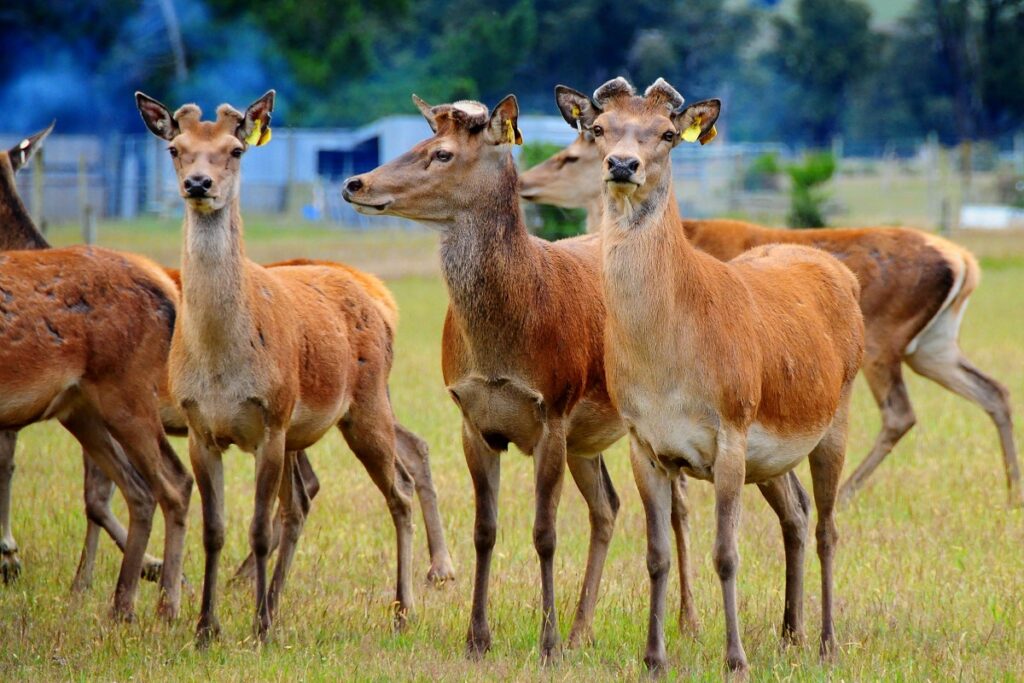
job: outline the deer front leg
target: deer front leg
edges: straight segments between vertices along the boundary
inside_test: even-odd
[[[12,430],[1,430],[0,435],[0,577],[5,585],[12,582],[20,575],[21,567],[17,546],[11,530],[10,509],[12,480],[15,468],[14,459],[16,444],[17,432]]]
[[[556,534],[556,518],[566,466],[566,442],[562,422],[551,420],[545,427],[539,443],[534,452],[535,482],[535,517],[533,535],[535,548],[540,559],[543,616],[540,643],[541,660],[546,663],[559,654],[560,644],[555,598],[553,561],[557,543]]]
[[[482,439],[477,431],[464,420],[462,431],[463,449],[473,484],[475,504],[474,543],[476,554],[471,615],[471,619],[466,638],[467,654],[472,657],[480,657],[491,648],[491,640],[487,612],[489,576],[493,551],[496,540],[498,512],[498,496],[500,484],[500,453],[490,448]]]
[[[691,587],[689,519],[686,475],[681,472],[672,483],[672,503],[671,522],[675,536],[680,588],[679,626],[681,631],[696,636],[700,627]]]
[[[647,544],[647,565],[650,581],[650,599],[648,633],[644,661],[650,672],[659,675],[668,667],[664,633],[666,598],[669,576],[671,568],[671,548],[669,532],[671,525],[672,497],[672,481],[655,465],[654,454],[631,433],[630,438],[630,459],[635,481],[643,504],[646,518]]]
[[[805,550],[810,508],[810,498],[794,472],[790,472],[757,485],[774,512],[778,515],[782,531],[786,561],[786,592],[782,630],[783,644],[802,642],[803,636],[803,586]]]
[[[747,675],[748,664],[741,640],[737,608],[736,576],[739,564],[737,535],[741,510],[741,494],[745,479],[746,435],[738,430],[723,426],[718,435],[718,445],[713,470],[716,505],[716,537],[714,549],[714,564],[721,582],[725,615],[727,644],[726,659],[729,669],[737,675]]]
[[[216,590],[220,554],[225,540],[224,496],[223,465],[220,451],[205,443],[190,428],[189,433],[189,453],[196,484],[200,495],[203,517],[203,541],[205,557],[204,578],[200,614],[196,634],[197,646],[204,647],[221,633],[216,611]]]
[[[249,533],[251,550],[255,558],[256,578],[256,609],[254,625],[254,633],[262,641],[266,640],[271,624],[271,613],[268,595],[267,564],[271,548],[272,522],[275,500],[277,499],[285,463],[285,433],[283,429],[269,432],[267,439],[257,450],[255,457],[255,482],[254,511]]]

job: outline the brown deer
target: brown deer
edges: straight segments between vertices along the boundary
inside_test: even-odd
[[[725,262],[756,246],[777,243],[802,244],[824,249],[843,261],[857,276],[861,286],[860,303],[866,330],[865,358],[862,370],[882,414],[882,427],[871,450],[840,490],[841,499],[849,500],[916,422],[902,370],[905,361],[913,370],[982,407],[994,422],[999,435],[1011,507],[1024,505],[1008,389],[967,360],[958,343],[960,324],[969,299],[981,278],[979,268],[971,252],[940,237],[909,228],[894,227],[793,230],[768,228],[738,221],[682,219],[683,228],[691,244]],[[572,144],[521,175],[521,196],[530,201],[564,207],[586,209],[588,233],[599,227],[603,210],[601,201],[603,158],[592,135],[584,130]]]
[[[552,565],[555,548],[555,518],[566,465],[589,507],[591,532],[586,571],[569,639],[570,647],[589,641],[601,574],[619,503],[600,453],[625,433],[605,386],[603,338],[604,302],[600,282],[600,241],[596,235],[551,242],[528,235],[517,200],[517,178],[509,147],[519,139],[516,98],[509,96],[490,113],[481,103],[465,101],[431,107],[413,96],[435,135],[390,163],[344,182],[343,194],[361,213],[387,213],[423,222],[441,231],[441,266],[450,297],[442,341],[443,378],[463,416],[463,446],[475,489],[476,514],[474,536],[477,558],[467,649],[472,656],[482,654],[492,645],[487,613],[490,564],[496,540],[500,455],[511,443],[534,458],[536,507],[534,543],[540,557],[543,612],[540,650],[545,660],[557,652],[559,644]],[[684,480],[673,489],[672,525],[679,555],[681,591],[680,627],[697,629],[686,560],[688,543]],[[795,530],[804,511],[799,505],[800,492],[781,482],[777,487],[795,502],[787,508],[772,487],[766,495]],[[794,559],[803,546],[797,543],[792,550]]]
[[[561,85],[555,97],[564,116],[591,132],[604,159],[603,279],[606,302],[605,351],[609,390],[629,431],[633,468],[647,516],[651,608],[645,662],[653,671],[665,668],[664,613],[669,557],[668,540],[672,479],[681,473],[714,482],[716,502],[715,566],[722,585],[727,637],[727,665],[744,674],[748,668],[739,633],[736,581],[739,560],[737,536],[742,484],[777,482],[804,458],[809,458],[818,517],[816,536],[822,569],[822,655],[835,650],[832,613],[833,556],[836,540],[834,508],[845,451],[849,397],[863,351],[863,324],[857,302],[859,288],[855,276],[833,257],[819,250],[789,245],[758,248],[727,264],[693,248],[682,231],[671,176],[670,152],[682,139],[710,140],[721,106],[717,99],[686,106],[677,91],[660,78],[641,98],[622,77],[601,85],[592,99]],[[799,634],[799,624],[784,623],[783,632]]]
[[[245,258],[240,210],[240,160],[249,146],[267,141],[275,93],[271,90],[241,113],[225,103],[218,108],[216,121],[202,121],[199,107],[187,104],[172,114],[163,104],[137,92],[137,106],[149,130],[168,142],[186,211],[183,228],[182,301],[169,359],[170,392],[188,422],[190,457],[203,504],[205,575],[197,637],[201,645],[220,632],[216,612],[216,581],[225,528],[222,453],[231,444],[255,455],[256,475],[255,508],[249,535],[256,573],[256,634],[262,639],[267,636],[305,518],[300,481],[295,474],[295,452],[311,445],[336,425],[385,497],[396,529],[397,553],[396,621],[403,623],[414,602],[410,578],[412,481],[396,456],[395,422],[387,392],[396,315],[394,300],[376,278],[340,268],[311,265],[266,269]],[[272,584],[268,587],[266,569],[272,534],[271,517],[275,495],[280,501],[283,517],[282,538]]]
[[[410,430],[396,423],[396,432],[399,456],[414,479],[425,525],[431,562],[427,577],[431,583],[438,584],[454,579],[455,573],[446,542],[431,476],[428,445]],[[0,251],[50,248],[49,244],[33,222],[17,193],[14,176],[40,147],[53,128],[53,124],[46,129],[27,138],[7,152],[0,151]],[[105,530],[123,552],[128,534],[109,508],[115,485],[83,450],[84,487],[87,521],[86,538],[72,586],[73,591],[83,591],[91,585],[100,529]],[[0,575],[6,584],[22,571],[10,526],[11,481],[13,477],[16,431],[0,432]],[[166,391],[161,391],[161,418],[167,434],[185,436],[187,432],[184,417],[171,403]],[[296,475],[302,480],[303,494],[308,503],[317,494],[320,484],[304,451],[296,454]],[[143,563],[142,578],[152,581],[159,580],[162,562],[146,553]],[[251,553],[236,572],[235,579],[253,579],[255,567]],[[330,262],[295,259],[270,264],[266,267],[318,264],[346,268],[342,265]],[[279,515],[274,518],[271,553],[278,547],[282,521]],[[166,273],[180,289],[180,272],[166,267]]]
[[[135,592],[142,571],[155,504],[160,504],[165,520],[165,552],[158,612],[167,619],[178,614],[185,525],[192,480],[166,441],[160,420],[157,395],[166,378],[163,369],[175,320],[176,286],[158,266],[141,257],[89,247],[11,251],[0,254],[0,384],[5,390],[0,402],[0,427],[10,435],[19,428],[46,419],[57,419],[73,434],[93,462],[120,488],[128,503],[130,519],[124,542],[124,553],[112,610],[114,617],[126,619],[133,617]],[[3,478],[2,504],[8,509],[13,461],[8,457]],[[4,438],[13,448],[13,435]]]

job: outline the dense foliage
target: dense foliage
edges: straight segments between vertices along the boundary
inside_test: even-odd
[[[279,120],[309,126],[358,124],[389,113],[409,111],[408,94],[413,91],[434,102],[469,96],[491,103],[514,91],[526,111],[553,113],[551,89],[559,81],[587,91],[611,76],[623,74],[643,86],[660,74],[678,86],[690,100],[719,95],[727,103],[722,128],[734,140],[776,139],[820,148],[838,133],[855,143],[869,144],[897,138],[919,138],[934,130],[944,142],[997,137],[1020,130],[1024,118],[1024,42],[1017,39],[1024,28],[1024,0],[911,0],[904,19],[878,26],[865,0],[801,0],[780,4],[751,0],[634,0],[626,4],[609,0],[508,0],[54,0],[44,3],[6,3],[0,10],[0,104],[5,112],[4,129],[32,128],[59,116],[64,132],[138,128],[129,94],[138,88],[177,104],[187,98],[209,107],[224,99],[243,102],[274,86],[281,93]]]

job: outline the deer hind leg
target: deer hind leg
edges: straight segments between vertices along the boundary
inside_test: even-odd
[[[689,560],[690,552],[689,513],[686,476],[681,472],[672,483],[672,500],[671,523],[675,537],[680,587],[679,627],[681,632],[697,635],[700,625],[695,606],[691,584],[692,578]]]
[[[783,643],[800,643],[803,638],[803,585],[805,548],[810,509],[810,497],[793,471],[757,485],[762,494],[779,518],[784,542],[786,562],[786,592],[782,630]]]
[[[491,637],[487,614],[489,578],[492,557],[497,535],[498,507],[498,498],[500,483],[500,453],[487,445],[479,434],[467,421],[463,419],[462,430],[462,440],[464,453],[474,489],[475,512],[474,527],[474,543],[476,558],[473,587],[471,618],[466,637],[467,655],[478,658],[491,648]]]
[[[646,518],[647,548],[646,563],[650,581],[649,623],[644,662],[651,673],[662,673],[667,666],[667,658],[664,632],[666,599],[669,575],[671,570],[671,547],[670,536],[672,501],[672,481],[654,464],[653,454],[631,435],[630,440],[630,458],[634,477],[644,509]]]
[[[254,623],[254,632],[260,641],[265,641],[269,632],[272,617],[268,592],[267,565],[270,551],[274,512],[274,502],[278,497],[286,467],[285,433],[282,428],[270,432],[267,438],[257,449],[255,455],[255,478],[254,511],[249,533],[250,547],[255,558],[256,570],[256,609]]]
[[[817,551],[821,567],[822,613],[822,624],[820,638],[820,653],[823,659],[832,656],[836,649],[833,618],[833,595],[834,581],[833,561],[838,538],[834,516],[840,479],[845,459],[851,387],[847,387],[841,401],[831,427],[822,440],[809,455],[809,462],[817,514],[816,535]]]
[[[556,525],[557,513],[566,466],[566,443],[564,430],[560,421],[549,420],[534,451],[533,458],[535,474],[535,515],[533,531],[534,544],[541,566],[542,618],[540,644],[541,662],[548,663],[560,654],[560,643],[554,582],[554,558],[557,542]]]
[[[414,597],[411,578],[412,534],[411,501],[413,486],[411,478],[396,454],[396,442],[393,416],[385,391],[381,388],[379,395],[368,397],[354,403],[346,420],[341,425],[343,436],[385,498],[396,532],[397,555],[395,627],[401,628],[405,626],[414,606]]]
[[[614,530],[615,521],[620,503],[604,463],[602,454],[595,457],[567,457],[567,464],[573,479],[588,505],[591,530],[585,574],[575,618],[570,633],[568,643],[571,648],[593,643],[592,623],[603,569]]]
[[[125,498],[129,509],[129,523],[122,562],[111,612],[115,619],[130,621],[134,616],[134,601],[156,506],[156,502],[149,486],[142,474],[130,463],[121,445],[116,442],[110,429],[93,410],[87,407],[80,407],[62,419],[62,423],[76,438],[104,472],[107,477],[115,482]]]
[[[424,522],[431,561],[430,569],[427,574],[427,581],[434,585],[440,585],[448,581],[453,581],[456,576],[452,560],[447,546],[442,519],[439,510],[429,462],[429,448],[426,442],[410,430],[396,422],[395,426],[398,457],[414,480]]]
[[[127,532],[113,513],[110,507],[115,488],[114,484],[83,449],[83,459],[84,479],[83,486],[87,523],[86,535],[78,567],[72,585],[72,592],[82,592],[91,587],[96,556],[101,529],[106,531],[122,553],[127,540]],[[144,557],[142,572],[142,579],[155,582],[159,580],[162,570],[162,561],[146,553]]]
[[[311,506],[312,497],[309,493],[308,482],[302,470],[300,459],[305,460],[305,467],[310,466],[303,451],[287,452],[285,467],[280,486],[278,514],[275,518],[275,526],[280,543],[278,557],[268,597],[270,613],[272,617],[276,611],[303,527]]]
[[[10,507],[12,491],[12,481],[15,468],[14,459],[16,446],[17,432],[12,430],[0,430],[0,577],[3,583],[7,584],[17,579],[21,572],[21,564],[18,554],[18,548],[11,530]]]
[[[301,450],[296,452],[296,465],[300,483],[303,489],[305,498],[311,503],[320,490],[320,482],[305,451]],[[251,583],[255,578],[255,558],[251,550],[236,571],[228,583],[235,584],[244,584]],[[281,539],[284,511],[279,509],[272,522],[270,552],[270,557],[278,549]]]
[[[915,371],[980,406],[990,417],[998,430],[1007,482],[1010,505],[1016,507],[1024,505],[1024,490],[1021,485],[1021,477],[1014,436],[1009,392],[1003,385],[977,368],[963,355],[954,338],[950,337],[923,340],[914,354],[908,356],[907,361]]]
[[[887,353],[883,355],[877,355],[865,359],[863,371],[882,414],[882,427],[870,452],[842,486],[839,497],[842,502],[849,502],[863,486],[868,478],[889,454],[897,443],[917,422],[902,373],[902,364],[898,355]]]

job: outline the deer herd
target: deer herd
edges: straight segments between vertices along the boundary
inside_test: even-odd
[[[585,573],[567,644],[590,644],[600,583],[620,504],[603,458],[610,445],[628,435],[631,465],[645,513],[650,600],[644,663],[655,674],[669,667],[663,627],[674,536],[680,584],[679,623],[686,632],[698,629],[689,569],[687,476],[712,482],[715,502],[714,567],[722,585],[728,669],[740,676],[748,671],[738,618],[739,522],[742,485],[755,483],[780,521],[786,566],[783,642],[803,639],[803,567],[811,499],[793,470],[804,458],[809,462],[821,574],[820,656],[834,657],[836,507],[853,496],[916,421],[902,373],[903,365],[982,406],[997,426],[1012,506],[1024,504],[1007,389],[971,364],[958,347],[959,326],[980,271],[970,252],[934,235],[906,228],[784,230],[725,220],[686,220],[679,215],[670,152],[682,142],[711,142],[722,104],[716,99],[690,104],[661,78],[640,94],[618,77],[588,96],[565,86],[555,88],[556,107],[579,136],[569,147],[520,176],[511,149],[522,141],[514,95],[489,108],[472,100],[432,106],[412,96],[434,134],[388,164],[344,181],[342,194],[360,213],[394,215],[427,224],[439,231],[441,271],[450,297],[441,340],[443,382],[462,415],[462,444],[475,495],[475,561],[467,654],[480,657],[492,646],[487,597],[497,530],[501,456],[512,443],[534,463],[534,546],[540,561],[542,661],[556,657],[561,649],[555,592],[556,521],[566,468],[589,508],[590,538]],[[381,280],[340,263],[300,259],[262,266],[246,258],[240,202],[242,160],[249,148],[268,143],[275,92],[270,91],[243,111],[222,104],[211,121],[192,103],[173,111],[140,92],[135,101],[148,130],[167,144],[184,207],[180,272],[138,255],[93,247],[50,248],[17,195],[14,175],[36,153],[53,126],[0,154],[0,425],[0,567],[5,584],[22,571],[10,512],[17,429],[54,418],[82,445],[88,528],[73,590],[90,586],[100,528],[124,551],[111,615],[130,621],[140,578],[160,582],[158,614],[174,620],[180,609],[186,520],[194,479],[201,501],[205,563],[197,645],[218,636],[217,585],[225,532],[223,453],[231,444],[255,456],[255,494],[249,537],[251,552],[234,577],[255,582],[254,629],[260,641],[267,639],[312,501],[321,487],[305,451],[336,425],[387,503],[396,534],[395,627],[402,628],[414,608],[412,499],[418,496],[428,539],[431,583],[455,579],[424,441],[398,422],[387,393],[399,312]],[[841,487],[851,390],[861,369],[882,412],[882,430],[868,455]],[[588,234],[551,243],[528,233],[519,200],[586,208]],[[145,553],[158,505],[166,527],[162,560]],[[115,485],[128,503],[127,530],[110,510]],[[187,436],[191,473],[168,442],[167,434]]]

